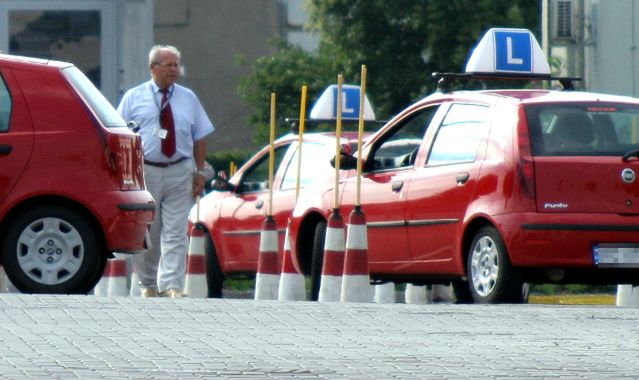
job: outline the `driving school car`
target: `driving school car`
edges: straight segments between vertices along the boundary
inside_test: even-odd
[[[224,279],[228,277],[248,276],[253,277],[257,272],[261,230],[268,210],[269,190],[269,145],[260,150],[243,165],[237,171],[228,181],[217,179],[216,184],[217,189],[202,197],[198,205],[193,207],[189,216],[189,223],[202,225],[205,230],[204,244],[209,297],[221,297]],[[274,141],[274,168],[272,213],[279,235],[279,252],[282,252],[283,238],[287,223],[296,201],[297,170],[299,153],[299,135],[289,134]],[[315,181],[323,181],[329,178],[334,178],[335,172],[329,162],[336,152],[335,133],[316,133],[303,134],[301,167],[299,182],[302,190]],[[311,261],[295,261],[294,264],[301,273],[310,274]],[[351,132],[345,132],[341,142],[353,144],[356,135]],[[278,260],[281,265],[281,254]]]
[[[154,200],[143,184],[141,139],[129,130],[125,123],[108,101],[79,69],[68,63],[0,54],[0,190],[0,260],[11,282],[21,291],[27,293],[88,293],[101,277],[108,257],[112,257],[113,252],[136,253],[144,250],[146,232],[154,213]]]
[[[511,89],[468,91],[449,91],[447,84],[451,79],[482,79],[507,78],[539,80],[551,80],[549,65],[530,31],[518,29],[491,29],[476,47],[464,74],[439,74],[441,90],[409,106],[368,139],[362,150],[361,206],[367,220],[369,269],[372,280],[420,283],[452,283],[458,302],[498,303],[524,301],[524,283],[638,284],[639,279],[639,99],[583,92],[540,89]],[[323,255],[323,240],[327,220],[333,208],[334,185],[327,181],[323,187],[311,186],[301,195],[291,217],[291,244],[294,255],[303,263]],[[339,193],[342,215],[348,215],[354,207],[357,185],[355,159],[343,159]],[[561,82],[570,90],[571,78],[561,78]]]

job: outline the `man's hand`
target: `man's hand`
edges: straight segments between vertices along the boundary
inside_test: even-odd
[[[193,180],[193,190],[192,194],[194,198],[202,194],[203,190],[204,190],[205,180],[203,176],[199,174],[196,173]]]

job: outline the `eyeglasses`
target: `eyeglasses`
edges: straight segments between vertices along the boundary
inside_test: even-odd
[[[167,63],[155,62],[156,65],[159,65],[163,67],[174,68],[180,68],[181,65],[178,63]]]

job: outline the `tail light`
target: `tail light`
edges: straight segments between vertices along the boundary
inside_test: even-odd
[[[517,135],[517,146],[518,150],[517,154],[518,158],[517,163],[517,174],[523,194],[528,197],[535,198],[535,177],[533,157],[531,151],[531,143],[527,119],[524,107],[520,106],[518,110]]]
[[[121,190],[139,190],[144,189],[143,165],[143,158],[140,137],[128,131],[121,133],[108,133],[108,141],[105,154],[108,166],[118,182]]]

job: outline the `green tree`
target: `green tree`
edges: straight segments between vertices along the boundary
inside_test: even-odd
[[[299,114],[299,89],[303,83],[309,84],[309,99],[315,99],[327,85],[336,83],[336,74],[343,73],[347,83],[359,84],[361,64],[367,66],[367,94],[372,102],[378,119],[388,119],[411,103],[433,91],[436,84],[431,79],[431,72],[462,71],[472,48],[487,29],[494,27],[522,27],[538,32],[540,2],[525,0],[305,0],[310,16],[309,27],[319,33],[321,41],[319,53],[312,54],[281,43],[275,56],[259,60],[254,67],[254,72],[243,81],[240,93],[255,110],[250,122],[262,131],[268,120],[270,89],[279,93],[278,110]],[[263,141],[264,132],[260,132],[257,141]]]

